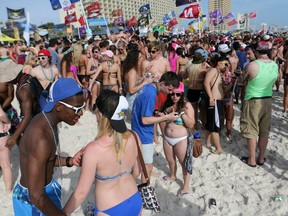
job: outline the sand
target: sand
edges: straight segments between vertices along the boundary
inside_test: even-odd
[[[168,166],[163,151],[162,144],[155,145],[154,166],[154,171],[160,176],[151,178],[152,185],[154,185],[162,211],[156,214],[149,210],[143,210],[143,216],[156,215],[162,216],[175,215],[179,216],[202,215],[232,215],[230,216],[243,215],[252,216],[288,215],[288,160],[288,143],[287,118],[283,117],[281,112],[282,106],[283,91],[278,92],[280,93],[275,92],[273,98],[273,106],[271,130],[268,147],[266,153],[266,163],[260,167],[252,168],[240,161],[239,157],[248,155],[246,140],[241,137],[239,130],[240,105],[235,105],[235,117],[233,127],[233,141],[229,142],[221,135],[221,143],[227,154],[217,155],[210,153],[204,141],[203,154],[192,162],[194,170],[190,182],[190,193],[181,198],[177,197],[182,185],[182,172],[178,162],[177,178],[176,182],[170,183],[163,181],[162,177],[168,174]],[[60,139],[62,155],[72,155],[78,150],[94,139],[97,133],[96,117],[91,112],[85,112],[77,125],[71,127],[63,123],[59,126],[60,132]],[[62,184],[63,190],[63,204],[65,204],[76,185],[80,169],[75,167],[70,168],[62,167],[62,181],[59,175],[58,169],[55,170],[55,178]],[[0,171],[0,215],[7,216],[13,215],[11,196],[4,196],[5,192],[2,174]],[[19,180],[20,173],[19,168],[19,154],[17,146],[12,149],[13,185]],[[87,206],[93,204],[93,193],[90,193],[85,202],[77,209],[73,215],[84,215]],[[213,208],[209,208],[208,202],[211,197],[216,200],[217,206]],[[284,201],[277,201],[278,195],[282,195]],[[203,138],[203,131],[200,130],[201,134]]]

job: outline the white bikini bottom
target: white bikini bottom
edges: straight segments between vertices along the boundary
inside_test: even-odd
[[[164,137],[171,146],[174,146],[179,142],[187,138],[187,135],[177,138],[171,138],[164,135]]]

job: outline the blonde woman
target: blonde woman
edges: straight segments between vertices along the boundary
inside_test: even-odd
[[[0,107],[0,166],[2,170],[4,183],[6,189],[6,193],[11,193],[12,191],[12,179],[11,158],[11,152],[9,148],[5,146],[6,142],[8,139],[8,132],[11,126],[11,123],[6,114],[3,110],[1,104]]]
[[[192,62],[187,65],[186,70],[184,75],[184,79],[189,78],[189,84],[187,94],[187,98],[191,103],[194,109],[195,125],[195,129],[197,129],[197,120],[198,120],[197,116],[198,108],[198,104],[200,97],[200,92],[205,91],[204,86],[204,80],[207,70],[208,66],[203,55],[199,53],[194,54]],[[203,126],[205,123],[205,113],[202,111],[205,109],[201,109],[200,114],[201,119]]]
[[[37,64],[37,56],[35,56],[31,51],[26,57],[23,69],[23,73],[30,74],[31,74],[32,68],[34,68]]]
[[[138,155],[136,141],[132,133],[128,131],[124,121],[124,114],[128,107],[128,103],[125,97],[111,90],[103,90],[98,97],[96,102],[99,112],[99,133],[94,141],[90,142],[85,148],[85,152],[82,158],[82,167],[78,183],[75,190],[69,199],[63,210],[66,214],[70,215],[86,198],[94,181],[95,181],[95,204],[94,215],[105,215],[116,216],[123,215],[136,216],[141,215],[142,207],[142,198],[138,191],[135,181],[139,174]],[[139,143],[139,138],[137,137]]]

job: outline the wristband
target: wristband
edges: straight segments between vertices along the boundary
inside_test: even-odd
[[[72,167],[74,165],[70,165],[70,162],[69,164],[71,157],[66,157],[66,167]]]

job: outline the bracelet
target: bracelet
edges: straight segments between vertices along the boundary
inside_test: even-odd
[[[71,157],[66,157],[66,167],[72,167],[74,165],[70,165],[70,162],[69,164]]]

